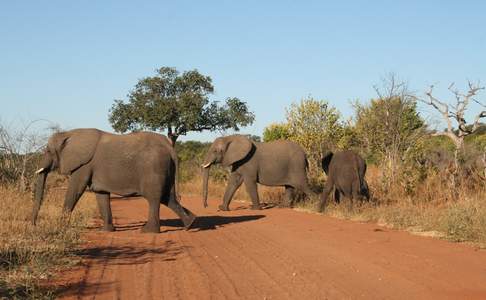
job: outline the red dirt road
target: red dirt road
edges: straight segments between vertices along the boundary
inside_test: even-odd
[[[384,228],[376,225],[346,221],[284,209],[273,208],[260,211],[248,210],[244,204],[234,203],[230,212],[216,212],[216,201],[211,201],[209,209],[202,209],[201,199],[184,197],[182,203],[200,217],[193,230],[184,231],[173,213],[164,206],[161,210],[161,234],[141,234],[140,229],[147,217],[147,202],[142,199],[111,201],[117,232],[111,233],[89,231],[85,236],[88,242],[81,254],[83,258],[82,266],[61,276],[64,283],[62,298],[71,299],[359,299],[486,299],[486,251],[476,250],[471,247]]]

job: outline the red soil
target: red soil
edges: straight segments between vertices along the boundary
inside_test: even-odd
[[[72,299],[328,299],[486,299],[486,252],[468,246],[383,228],[373,224],[365,224],[277,208],[254,211],[247,209],[245,204],[233,203],[231,212],[217,212],[217,201],[210,201],[210,208],[203,209],[200,197],[184,197],[182,203],[199,216],[193,229],[186,231],[170,210],[163,206],[161,210],[161,234],[141,234],[140,229],[147,217],[147,201],[140,199],[111,201],[117,231],[113,233],[100,232],[95,229],[88,231],[84,237],[87,241],[82,252],[82,266],[61,275],[63,293],[61,298]]]

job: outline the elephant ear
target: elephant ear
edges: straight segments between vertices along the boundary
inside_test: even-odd
[[[70,174],[79,167],[89,162],[92,158],[94,154],[101,135],[100,131],[96,129],[77,129],[64,133],[64,138],[58,147],[59,151],[60,167],[60,173],[66,175]]]
[[[228,141],[228,145],[226,150],[224,154],[222,164],[225,166],[229,166],[243,159],[249,154],[251,150],[253,145],[251,141],[247,138],[243,136],[239,135],[235,135],[233,136],[227,137]]]
[[[327,151],[322,160],[322,167],[327,176],[328,174],[329,176],[329,165],[331,161],[334,154],[330,151]]]

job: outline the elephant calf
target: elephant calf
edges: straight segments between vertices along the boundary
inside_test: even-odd
[[[321,197],[320,210],[322,213],[327,205],[329,193],[330,193],[334,187],[335,195],[335,201],[339,202],[341,197],[347,197],[351,202],[355,199],[369,199],[369,191],[367,183],[365,179],[366,168],[366,164],[363,158],[356,153],[350,150],[349,150],[336,153],[328,152],[322,160],[322,166],[327,176],[327,180]]]
[[[149,204],[148,221],[143,228],[142,232],[160,232],[160,220],[159,215],[160,203],[166,205],[176,213],[188,229],[196,218],[191,212],[180,205],[177,198],[175,183],[177,172],[177,157],[173,148],[168,139],[161,135],[149,132],[141,132],[122,135],[112,134],[95,129],[75,129],[69,131],[57,133],[51,136],[48,142],[38,174],[34,195],[35,201],[32,217],[34,225],[42,202],[46,178],[50,171],[57,170],[62,174],[70,176],[67,192],[65,196],[64,209],[68,214],[72,212],[77,202],[88,186],[95,194],[104,224],[104,230],[113,231],[112,214],[110,204],[110,192],[125,196],[142,196],[148,200]]]
[[[252,209],[261,209],[257,189],[257,183],[270,186],[285,186],[285,195],[288,202],[292,205],[294,189],[298,189],[304,192],[309,196],[314,194],[310,189],[307,182],[307,163],[306,154],[300,146],[290,141],[283,140],[264,143],[260,143],[254,142],[242,135],[233,135],[218,138],[213,142],[206,155],[203,165],[203,196],[204,206],[207,207],[208,176],[210,165],[219,163],[225,166],[231,167],[231,173],[227,187],[224,195],[223,204],[218,207],[222,210],[229,211],[229,204],[235,192],[240,186],[244,182],[247,191],[252,201]]]

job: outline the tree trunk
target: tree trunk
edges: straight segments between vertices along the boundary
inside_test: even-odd
[[[176,147],[175,146],[177,139],[179,136],[178,134],[173,132],[173,130],[171,126],[168,126],[168,131],[167,135],[170,140],[172,144],[172,146]]]
[[[178,136],[179,135],[173,134],[172,134],[168,135],[168,136],[173,146],[175,146]]]

